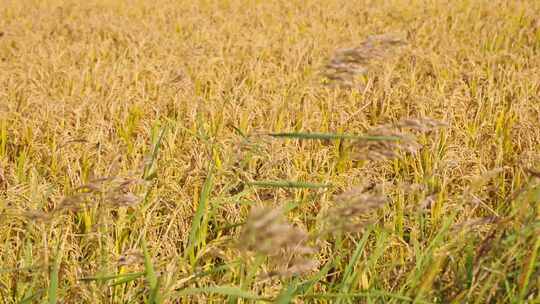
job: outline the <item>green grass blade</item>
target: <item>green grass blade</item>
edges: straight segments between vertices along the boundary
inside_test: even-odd
[[[523,301],[525,299],[528,292],[528,289],[530,282],[531,277],[535,269],[535,262],[538,258],[538,252],[540,248],[540,237],[537,236],[532,250],[528,257],[528,261],[524,270],[520,279],[520,301]]]
[[[216,266],[210,269],[193,274],[193,276],[189,278],[190,279],[184,281],[183,285],[186,285],[192,282],[192,281],[200,279],[200,278],[226,271],[227,270],[231,270],[231,266],[240,264],[240,261],[234,261],[227,264],[222,264],[218,266]],[[182,288],[178,288],[174,291],[179,291],[183,290]]]
[[[140,272],[138,273],[132,273],[128,276],[124,276],[123,278],[119,278],[119,279],[108,285],[112,287],[119,285],[126,284],[135,280],[145,275],[145,272]]]
[[[27,296],[20,301],[19,304],[36,303],[38,303],[37,298],[38,298],[45,294],[46,290],[47,289],[41,289],[39,290],[38,290],[34,293]]]
[[[15,272],[19,272],[26,271],[34,272],[38,271],[42,268],[44,268],[43,266],[39,265],[37,266],[19,267],[4,268],[0,268],[0,274]]]
[[[155,286],[150,290],[150,294],[148,303],[153,304],[161,303],[162,302],[160,292],[159,294],[159,290],[161,285],[161,279],[159,278],[158,277]]]
[[[213,169],[214,171],[213,164],[209,170],[207,177],[204,183],[200,194],[198,206],[192,222],[186,253],[188,256],[192,265],[195,265],[196,248],[204,241],[206,237],[205,233],[201,233],[206,230],[202,227],[205,214],[207,213],[208,202],[213,185]]]
[[[105,282],[111,280],[116,280],[115,282],[111,283],[111,286],[117,285],[129,282],[141,277],[145,275],[147,273],[143,272],[136,272],[132,273],[129,273],[114,275],[101,276],[87,277],[79,279],[79,281],[98,281]]]
[[[297,296],[305,293],[310,291],[315,285],[318,282],[326,276],[328,272],[334,265],[333,261],[326,264],[321,270],[310,279],[306,281],[300,283],[296,280],[290,284],[284,287],[282,291],[275,301],[274,303],[292,303],[293,299]]]
[[[348,264],[345,269],[343,274],[342,281],[339,286],[339,291],[345,293],[349,292],[352,281],[354,277],[354,268],[358,261],[364,249],[370,234],[371,234],[371,230],[367,230],[364,234],[362,238],[358,243],[356,247],[355,251],[351,257]]]
[[[316,283],[320,281],[325,277],[327,276],[331,268],[335,266],[333,260],[327,263],[320,271],[309,280],[301,283],[300,285],[299,283],[297,290],[297,294],[307,293],[308,292],[314,287]]]
[[[155,163],[162,143],[162,139],[166,131],[166,127],[162,127],[157,135],[154,131],[152,135],[153,139],[153,141],[152,150],[150,154],[150,158],[145,164],[143,176],[144,179],[147,180],[153,179],[156,175]]]
[[[532,240],[533,244],[529,254],[527,256],[526,261],[523,265],[523,269],[519,278],[519,302],[524,301],[527,295],[529,288],[531,278],[535,270],[535,261],[538,261],[538,253],[540,250],[540,236],[536,233],[539,231],[537,226],[536,228],[532,228],[536,235],[533,236]],[[538,202],[540,199],[540,186],[537,185],[530,190],[527,201],[530,202]]]
[[[51,304],[56,304],[58,299],[59,274],[59,270],[61,261],[61,243],[59,242],[54,258],[54,259],[52,267],[50,274],[50,281],[48,291],[48,303]]]
[[[282,291],[275,301],[273,302],[276,304],[285,304],[292,303],[292,302],[294,298],[297,293],[298,285],[295,279],[294,281],[287,285],[283,287]]]
[[[333,140],[344,139],[355,140],[378,141],[399,141],[401,137],[393,136],[374,136],[360,135],[350,134],[328,133],[322,133],[316,132],[312,133],[304,132],[292,132],[288,133],[269,133],[268,135],[273,137],[280,138],[294,139],[309,140]]]
[[[195,274],[194,275],[193,279],[198,279],[206,276],[211,275],[224,270],[229,270],[233,267],[230,266],[237,265],[241,262],[237,261],[234,261],[226,264],[222,264],[218,266],[214,266],[214,267],[208,270],[199,272]]]
[[[375,290],[370,290],[365,292],[349,293],[315,293],[303,295],[303,298],[310,299],[332,299],[355,298],[368,298],[372,297],[385,298],[390,298],[398,300],[401,302],[411,302],[423,304],[431,303],[423,300],[416,300],[406,296],[401,295],[383,291]]]
[[[237,127],[231,124],[226,125],[228,126],[238,133],[241,137],[245,138],[246,136],[247,135],[243,132]]]
[[[113,275],[97,276],[87,277],[81,278],[78,280],[83,281],[106,281],[114,279],[121,279],[125,277],[146,275],[145,274],[145,272],[138,272],[134,273],[129,273]]]
[[[292,181],[255,181],[247,183],[248,185],[252,186],[270,188],[294,188],[309,189],[313,189],[328,188],[333,186],[330,184],[310,183],[306,182]]]
[[[0,158],[4,158],[5,157],[7,153],[8,135],[7,126],[8,124],[4,118],[0,122]]]
[[[269,301],[269,299],[252,293],[233,286],[215,286],[213,287],[191,288],[184,289],[176,294],[176,296],[185,296],[201,294],[215,294],[227,296],[231,296],[244,299],[253,300],[258,300]]]
[[[433,259],[435,249],[442,245],[456,216],[457,212],[453,212],[444,219],[442,226],[429,243],[427,247],[422,249],[418,254],[415,269],[411,271],[404,284],[400,287],[400,292],[403,293],[408,289],[411,295],[417,287],[420,286],[421,282],[425,277],[424,275],[430,270],[429,266]],[[421,295],[417,293],[417,300]]]
[[[141,243],[143,251],[145,268],[145,275],[150,291],[150,295],[148,303],[151,304],[157,304],[161,303],[161,299],[159,295],[159,284],[157,276],[153,265],[151,256],[148,250],[146,242],[143,236]]]

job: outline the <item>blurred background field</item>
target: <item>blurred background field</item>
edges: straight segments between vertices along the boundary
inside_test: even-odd
[[[0,8],[0,303],[291,303],[540,303],[540,1],[246,1],[28,1],[2,0]]]

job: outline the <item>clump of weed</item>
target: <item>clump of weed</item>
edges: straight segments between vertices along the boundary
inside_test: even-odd
[[[360,232],[367,225],[374,223],[373,212],[383,207],[388,201],[387,197],[381,194],[375,193],[371,193],[362,187],[357,187],[348,190],[340,194],[335,196],[333,200],[335,205],[330,208],[325,219],[326,226],[324,233]]]
[[[422,119],[404,119],[392,124],[386,124],[372,128],[366,133],[370,136],[389,137],[393,137],[397,139],[392,141],[386,140],[373,141],[373,140],[360,139],[355,142],[353,146],[353,151],[355,159],[364,160],[376,160],[393,159],[399,156],[400,150],[409,153],[416,153],[421,147],[415,137],[409,130],[413,130],[423,132],[431,131],[442,127],[446,127],[447,123],[427,118]]]
[[[119,256],[115,264],[119,267],[125,267],[123,266],[130,267],[139,266],[143,264],[144,262],[144,255],[139,248],[133,248],[125,251]]]
[[[405,45],[406,41],[403,34],[384,34],[380,35],[374,35],[370,36],[357,47],[341,49],[336,50],[332,56],[329,63],[325,67],[323,74],[326,79],[328,84],[342,86],[340,87],[351,88],[357,87],[360,85],[356,80],[357,77],[367,75],[370,67],[375,61],[383,59],[391,55],[396,48]]]
[[[56,208],[56,210],[60,210],[65,209],[73,211],[78,211],[90,198],[90,201],[95,201],[95,199],[99,198],[104,206],[113,208],[122,207],[134,207],[142,200],[134,192],[134,187],[146,183],[146,181],[142,179],[134,177],[119,177],[115,176],[111,177],[100,178],[92,180],[88,183],[78,187],[76,190],[81,192],[66,197]]]
[[[251,210],[243,230],[239,238],[239,248],[246,253],[252,252],[260,256],[268,257],[271,270],[266,274],[269,276],[276,276],[285,277],[307,273],[316,269],[317,263],[313,256],[315,249],[308,244],[309,240],[309,235],[303,230],[288,223],[285,219],[281,209],[273,209],[262,207],[256,207]]]

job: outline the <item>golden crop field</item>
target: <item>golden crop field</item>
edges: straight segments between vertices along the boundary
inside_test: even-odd
[[[540,1],[467,0],[445,1],[394,0],[376,1],[260,1],[252,0],[148,1],[77,1],[1,0],[0,5],[0,303],[526,303],[540,303]]]

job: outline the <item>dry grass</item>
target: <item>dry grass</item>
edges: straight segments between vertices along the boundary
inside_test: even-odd
[[[540,1],[317,1],[306,4],[302,1],[53,1],[0,1],[0,303],[195,303],[199,302],[356,303],[540,303],[540,127]]]

